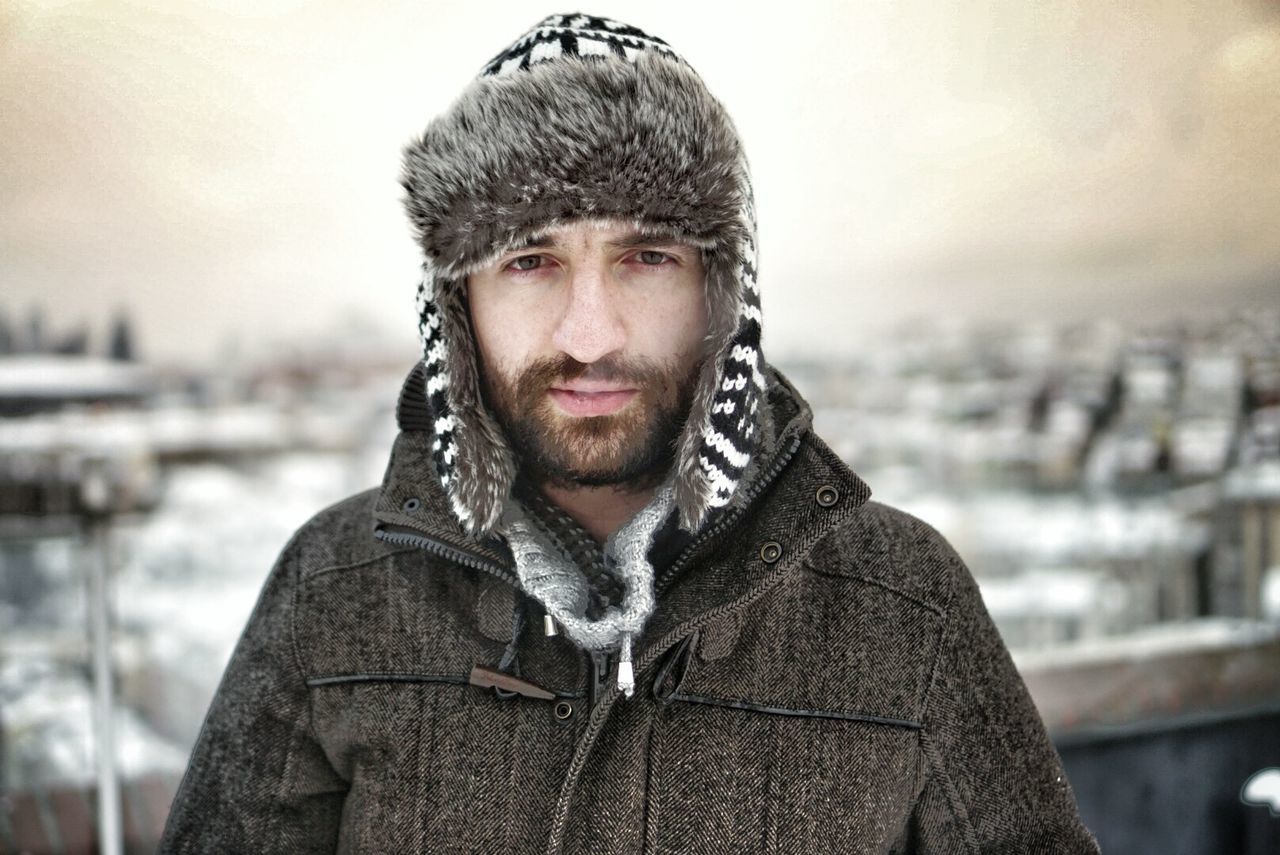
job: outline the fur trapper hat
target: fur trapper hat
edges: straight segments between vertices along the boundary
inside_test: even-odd
[[[404,203],[425,257],[417,299],[427,398],[434,424],[434,465],[461,526],[477,538],[494,531],[508,502],[517,466],[509,441],[483,402],[476,346],[466,306],[465,276],[542,231],[579,218],[630,221],[653,233],[675,237],[700,249],[705,268],[710,322],[708,352],[675,456],[674,501],[682,528],[694,532],[737,495],[762,438],[771,432],[765,405],[753,198],[746,159],[731,119],[694,70],[662,40],[619,22],[586,14],[550,15],[486,65],[458,99],[403,150]]]

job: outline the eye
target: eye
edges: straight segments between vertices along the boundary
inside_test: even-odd
[[[665,261],[671,257],[665,253],[649,250],[645,250],[638,253],[636,257],[645,265],[654,266],[660,265]]]
[[[525,255],[517,258],[508,263],[507,268],[518,271],[531,271],[539,268],[543,266],[544,258],[539,255]]]

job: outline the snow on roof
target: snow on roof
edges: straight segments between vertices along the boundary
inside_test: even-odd
[[[154,390],[155,377],[148,367],[134,363],[115,361],[97,357],[44,354],[23,354],[0,358],[0,398],[39,398],[52,399],[92,397],[143,396]]]
[[[1268,459],[1247,467],[1238,467],[1229,471],[1224,481],[1224,494],[1226,498],[1240,500],[1272,499],[1280,498],[1280,460]]]
[[[1076,666],[1140,661],[1176,655],[1254,646],[1271,642],[1280,642],[1280,624],[1268,621],[1256,621],[1233,618],[1202,618],[1187,621],[1152,624],[1123,635],[1089,639],[1037,651],[1013,651],[1019,670],[1034,671]]]
[[[1232,713],[1274,703],[1280,692],[1280,625],[1269,622],[1214,618],[1148,627],[1128,635],[1089,641],[1033,653],[1014,654],[1015,661],[1048,728],[1060,735],[1074,731],[1085,735],[1113,733],[1116,726],[1166,726],[1174,722],[1199,720],[1205,715]]]
[[[282,448],[299,444],[305,421],[269,403],[244,403],[209,408],[179,406],[150,410],[111,410],[103,412],[64,411],[42,415],[0,420],[0,452],[55,452],[68,449],[100,450],[146,449],[160,455],[193,451],[235,451]]]
[[[1079,616],[1111,608],[1122,601],[1125,592],[1119,584],[1097,572],[1073,569],[1033,569],[1012,577],[983,577],[978,579],[984,603],[994,618],[1031,615],[1065,617]]]
[[[920,493],[896,497],[893,503],[933,524],[963,552],[965,544],[983,544],[983,550],[1025,556],[1028,565],[1057,566],[1099,556],[1143,558],[1160,549],[1180,551],[1198,545],[1208,536],[1203,526],[1188,521],[1167,497],[1131,499],[1114,496],[1083,497],[1076,495],[1035,495],[1003,490],[969,494],[961,501],[941,493]]]

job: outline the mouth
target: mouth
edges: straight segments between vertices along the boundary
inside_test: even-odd
[[[621,389],[584,385],[571,388],[561,387],[552,387],[548,392],[549,396],[565,414],[576,417],[588,417],[612,415],[625,407],[638,393],[637,389]]]

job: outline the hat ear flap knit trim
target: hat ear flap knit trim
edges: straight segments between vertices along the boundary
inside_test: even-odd
[[[491,531],[500,517],[517,469],[514,455],[504,433],[481,399],[481,386],[475,342],[462,283],[455,280],[437,279],[427,264],[418,291],[419,329],[423,347],[425,392],[434,422],[433,463],[456,516],[466,532],[479,537]]]
[[[763,435],[767,443],[768,429],[757,436],[760,397],[765,392],[759,362],[759,319],[758,296],[748,295],[747,270],[754,289],[753,236],[741,235],[738,240],[703,251],[709,324],[706,340],[712,349],[702,367],[686,423],[677,447],[675,489],[681,527],[692,533],[704,524],[711,510],[728,504],[747,466],[742,457],[751,457]],[[746,366],[751,380],[740,387],[736,378]],[[757,359],[753,365],[745,366],[735,353]],[[744,205],[743,223],[751,223],[749,203]],[[732,377],[734,388],[725,390],[723,380]],[[726,415],[737,416],[724,425]],[[743,345],[755,342],[748,350]]]
[[[761,318],[755,245],[756,226],[753,199],[745,162],[741,163],[741,180],[746,189],[740,218],[747,230],[729,252],[713,251],[706,253],[708,299],[712,302],[710,339],[725,343],[703,371],[678,454],[677,502],[682,527],[692,532],[701,527],[712,510],[725,507],[742,492],[737,489],[746,476],[758,448],[772,445],[772,427],[767,406],[761,407],[768,390],[761,347]]]

